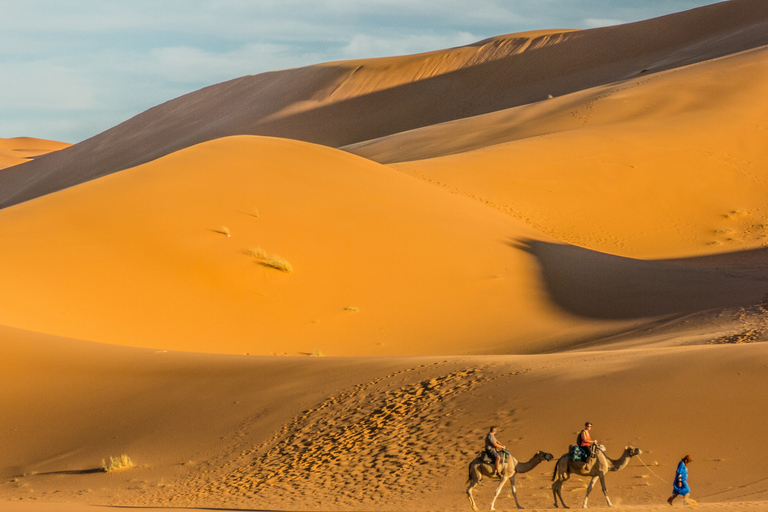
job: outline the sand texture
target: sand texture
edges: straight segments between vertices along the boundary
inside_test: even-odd
[[[527,509],[553,509],[552,479],[556,464],[587,419],[609,458],[619,458],[627,446],[643,451],[619,471],[606,473],[607,494],[619,510],[666,511],[677,461],[689,453],[692,496],[702,511],[768,511],[766,419],[768,399],[768,126],[768,2],[733,0],[642,22],[584,31],[556,29],[498,36],[472,45],[410,56],[328,63],[240,78],[173,99],[75,146],[29,138],[0,139],[0,511],[73,512],[112,510],[277,510],[306,511],[471,510],[465,491],[469,467],[490,424],[521,464],[542,452],[555,457],[515,476],[519,501]],[[573,475],[562,487],[566,505],[581,507],[589,480]],[[478,507],[488,509],[497,481],[484,480],[474,492]],[[499,511],[516,507],[508,483],[495,502]],[[101,466],[123,454],[134,466],[106,473]],[[590,507],[607,507],[599,483],[589,498]]]

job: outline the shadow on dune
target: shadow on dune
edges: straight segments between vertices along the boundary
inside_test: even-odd
[[[696,264],[700,258],[670,261],[647,261],[611,255],[574,246],[531,240],[514,240],[509,245],[532,254],[538,262],[544,287],[551,298],[557,305],[570,313],[584,317],[615,320],[684,315],[703,311],[748,306],[758,303],[768,295],[768,268],[742,268],[739,272],[713,266],[700,266]]]
[[[102,473],[105,471],[101,468],[90,468],[92,469],[72,470],[67,470],[55,471],[40,473],[36,474],[40,476],[45,475],[78,475],[98,473]]]

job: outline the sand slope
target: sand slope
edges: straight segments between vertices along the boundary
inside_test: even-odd
[[[237,136],[206,143],[131,170],[1,211],[0,240],[15,250],[2,254],[0,268],[6,291],[0,299],[1,322],[26,329],[111,343],[212,352],[309,354],[317,349],[329,355],[456,353],[483,351],[479,346],[463,346],[468,330],[477,334],[486,350],[502,351],[512,325],[532,343],[555,334],[556,315],[543,298],[536,297],[535,261],[509,245],[512,240],[533,236],[536,231],[470,200],[458,197],[390,169],[337,150],[287,140]],[[258,249],[284,257],[295,270],[289,274],[263,266],[248,252]],[[542,319],[521,323],[527,317]]]
[[[663,319],[710,311],[717,313],[759,303],[766,294],[766,268],[743,269],[739,274],[726,274],[718,268],[617,258],[560,244],[502,212],[342,151],[290,140],[242,136],[205,143],[136,168],[0,211],[0,242],[15,249],[0,255],[0,274],[5,292],[0,298],[0,324],[59,335],[125,345],[210,352],[273,354],[322,352],[329,355],[401,355],[529,352],[561,348]],[[281,256],[295,269],[291,274],[263,266],[252,253],[262,251],[270,258]]]
[[[61,142],[25,137],[6,138],[0,138],[0,169],[2,169],[23,163],[41,155],[69,147],[71,144]]]
[[[414,159],[444,153],[448,156],[399,163],[394,167],[476,198],[533,225],[557,239],[601,251],[642,258],[663,258],[752,249],[768,244],[768,213],[763,202],[768,188],[768,154],[765,144],[768,84],[768,49],[763,48],[716,60],[555,99],[535,107],[523,107],[494,115],[451,123],[374,142],[355,151],[366,157],[386,161],[394,146]],[[420,148],[415,155],[408,147]]]
[[[6,413],[0,421],[4,499],[131,505],[201,506],[240,509],[437,510],[469,510],[464,493],[466,465],[480,445],[488,424],[498,424],[500,437],[517,457],[526,460],[540,449],[560,456],[585,420],[594,422],[593,434],[614,458],[627,443],[645,451],[621,472],[608,474],[609,494],[617,505],[649,507],[667,497],[676,462],[687,453],[694,455],[690,481],[696,498],[703,504],[764,500],[768,495],[768,480],[755,462],[767,456],[763,430],[768,360],[762,346],[724,346],[530,356],[433,358],[266,358],[178,353],[105,346],[48,337],[2,328],[3,371],[0,375],[0,401]],[[550,508],[553,463],[544,463],[517,480],[520,501],[528,508]],[[105,457],[123,453],[130,455],[138,467],[113,474],[87,473]],[[570,506],[580,505],[586,482],[574,477],[565,486],[564,496]],[[479,506],[486,507],[494,485],[484,482],[476,492]],[[500,510],[515,506],[505,490],[497,505]],[[598,490],[589,503],[600,508],[605,504]],[[765,510],[750,503],[746,509]]]
[[[557,96],[637,76],[726,55],[768,44],[768,6],[760,0],[734,0],[644,22],[577,32],[557,31],[506,36],[463,48],[408,57],[332,63],[236,79],[169,101],[70,149],[3,174],[0,180],[0,207],[13,204],[145,162],[205,140],[237,134],[269,135],[308,141],[338,147],[420,127],[541,101],[550,94]]]

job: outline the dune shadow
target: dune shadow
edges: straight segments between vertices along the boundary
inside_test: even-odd
[[[588,318],[622,320],[690,314],[707,310],[749,306],[760,302],[768,293],[768,267],[742,268],[737,272],[725,267],[709,266],[695,258],[664,261],[642,260],[612,255],[570,245],[531,240],[511,240],[509,246],[532,254],[538,263],[544,288],[554,303],[570,313]],[[713,263],[717,258],[703,257],[706,262]]]
[[[98,468],[94,468],[78,470],[65,470],[35,473],[39,476],[48,475],[81,475],[97,473],[104,473],[105,471],[100,467]]]

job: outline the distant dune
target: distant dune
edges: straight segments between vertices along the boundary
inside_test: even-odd
[[[768,511],[766,422],[768,310],[768,1],[733,0],[661,18],[594,30],[548,30],[499,36],[468,46],[409,56],[330,63],[236,79],[169,101],[75,146],[33,139],[0,139],[0,336],[0,509],[15,512],[83,512],[87,505],[237,510],[466,510],[467,465],[481,447],[488,426],[497,425],[513,456],[525,462],[540,450],[561,457],[587,419],[612,458],[631,445],[643,453],[605,479],[613,504],[644,512],[665,510],[677,461],[690,453],[692,493],[703,511]],[[545,462],[516,479],[521,505],[551,509],[554,462]],[[567,505],[581,506],[589,481],[573,475],[563,488]],[[135,467],[106,474],[100,460],[124,454],[134,459]],[[486,508],[496,484],[485,479],[475,497]],[[514,507],[508,483],[495,506],[502,511]],[[606,506],[598,484],[588,504]]]
[[[72,145],[71,144],[27,137],[17,137],[13,138],[5,139],[0,138],[0,169],[17,165],[29,161],[34,158],[44,154],[63,149]]]

